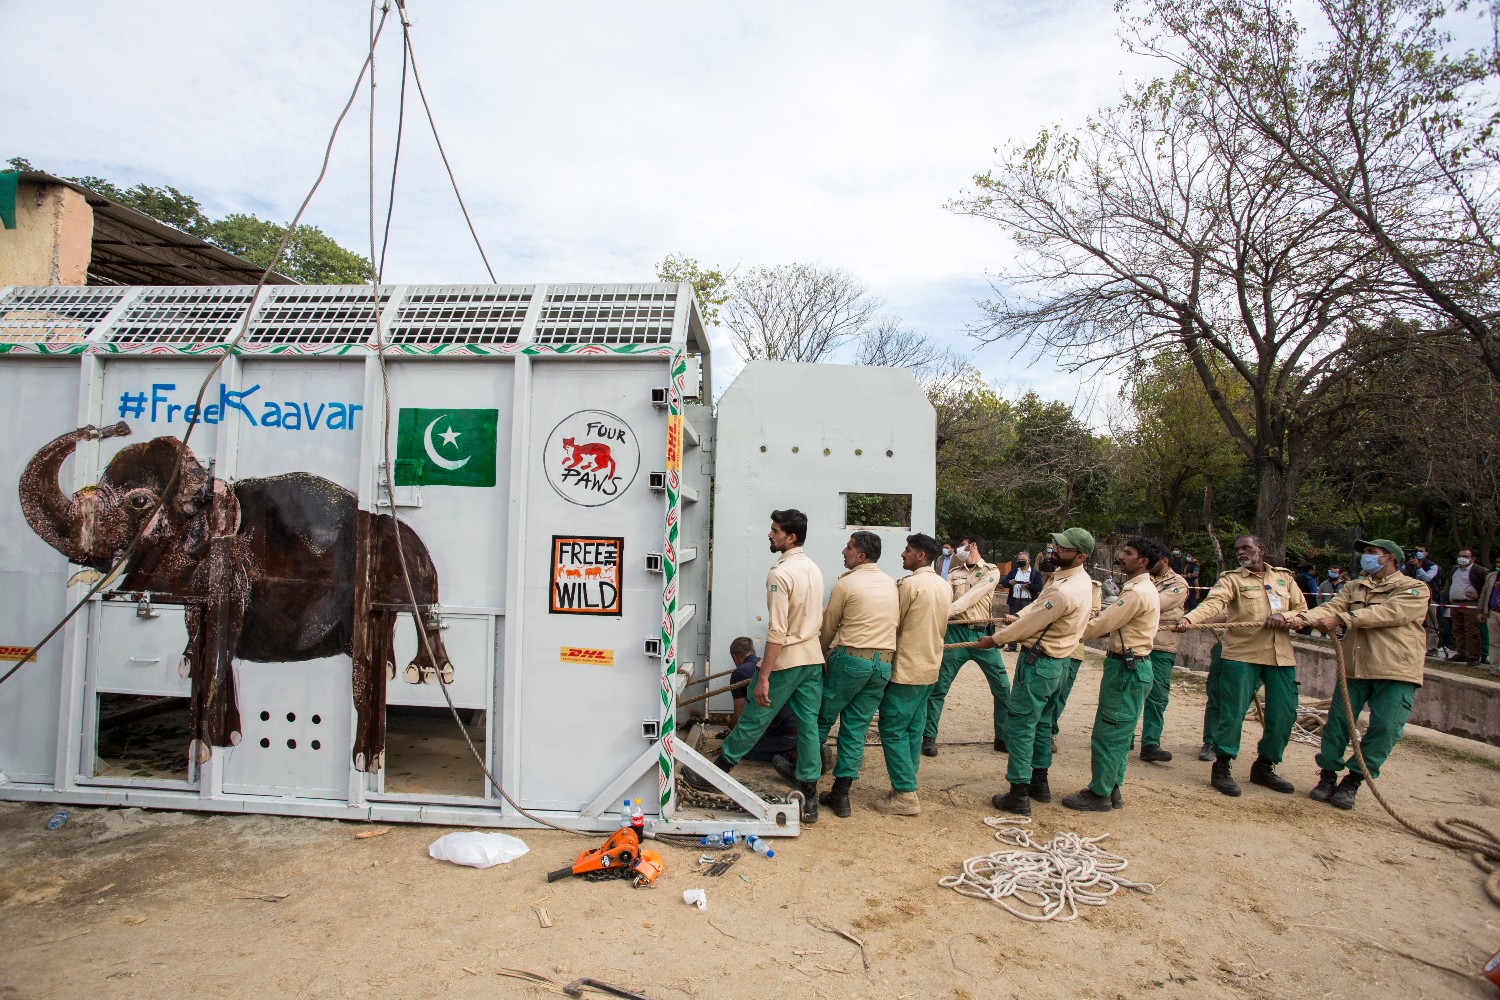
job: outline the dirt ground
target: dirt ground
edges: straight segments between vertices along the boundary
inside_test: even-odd
[[[1167,766],[1131,761],[1121,812],[1077,815],[1055,803],[1034,809],[1038,840],[1060,830],[1112,835],[1106,845],[1131,859],[1125,876],[1156,883],[1156,894],[1123,893],[1071,923],[1032,924],[936,885],[966,858],[1001,848],[984,824],[1005,763],[990,747],[989,693],[971,665],[950,695],[943,738],[977,744],[947,747],[922,765],[922,817],[881,817],[868,804],[887,787],[879,748],[870,748],[850,820],[826,817],[798,839],[780,841],[774,860],[747,854],[721,879],[690,874],[698,852],[665,848],[667,872],[652,890],[543,878],[586,845],[559,832],[521,832],[532,852],[511,864],[481,871],[433,861],[425,850],[445,829],[402,825],[377,839],[353,840],[357,825],[317,820],[76,808],[61,831],[44,830],[52,806],[0,803],[0,997],[390,998],[532,996],[561,990],[499,975],[499,969],[527,970],[561,984],[586,975],[660,998],[795,997],[931,998],[1314,997],[1482,998],[1498,994],[1473,973],[1500,945],[1500,910],[1486,900],[1471,862],[1401,831],[1363,791],[1355,813],[1344,814],[1305,798],[1316,776],[1312,747],[1293,743],[1283,770],[1299,791],[1286,797],[1248,783],[1248,758],[1236,768],[1246,794],[1235,801],[1212,792],[1197,754],[1202,688],[1180,681],[1174,689],[1165,744],[1179,756]],[[1500,756],[1493,748],[1411,735],[1391,757],[1382,788],[1416,817],[1461,814],[1500,829]],[[1090,662],[1081,674],[1064,721],[1052,783],[1057,796],[1084,785],[1099,668]],[[708,912],[683,904],[681,892],[705,887]],[[821,927],[842,929],[864,940],[868,970],[854,944]],[[746,775],[753,783],[775,782],[767,768]],[[535,906],[545,907],[553,926],[540,927]]]

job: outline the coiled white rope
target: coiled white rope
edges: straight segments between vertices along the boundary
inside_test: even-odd
[[[987,898],[1018,918],[1034,922],[1076,920],[1079,906],[1102,906],[1122,887],[1150,894],[1156,892],[1153,884],[1126,880],[1117,875],[1129,865],[1126,857],[1101,850],[1097,844],[1111,834],[1087,838],[1071,832],[1061,832],[1042,845],[1033,840],[1028,829],[1031,819],[995,817],[983,819],[985,824],[996,831],[994,839],[1014,845],[1014,850],[1003,850],[966,859],[961,874],[942,877],[937,884],[972,898]],[[1011,901],[1028,909],[1017,909]]]

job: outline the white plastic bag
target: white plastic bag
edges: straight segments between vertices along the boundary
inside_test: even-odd
[[[529,847],[519,838],[508,834],[462,831],[446,834],[430,845],[429,854],[432,858],[481,869],[510,862],[528,853]]]
[[[688,889],[683,892],[683,902],[690,905],[694,905],[701,911],[707,909],[707,899],[705,890],[699,888],[694,889]]]

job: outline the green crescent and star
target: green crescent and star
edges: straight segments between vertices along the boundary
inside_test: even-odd
[[[498,409],[404,408],[399,410],[394,485],[415,486],[493,487],[496,483]]]

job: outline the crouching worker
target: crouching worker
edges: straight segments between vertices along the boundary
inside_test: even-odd
[[[1266,627],[1284,629],[1310,626],[1335,637],[1344,654],[1350,710],[1356,719],[1367,704],[1370,710],[1370,725],[1359,745],[1371,779],[1378,778],[1382,765],[1401,736],[1413,704],[1415,689],[1422,684],[1426,645],[1425,620],[1429,593],[1424,582],[1402,574],[1403,552],[1392,540],[1356,541],[1363,549],[1361,568],[1363,573],[1319,607],[1287,616],[1272,614]],[[1344,758],[1351,736],[1342,700],[1335,691],[1316,760],[1321,776],[1309,797],[1348,810],[1354,807],[1356,794],[1364,778],[1354,757]],[[1338,781],[1338,773],[1348,768],[1348,773]]]
[[[752,749],[744,754],[742,759],[760,762],[774,762],[778,756],[790,753],[795,758],[798,733],[797,721],[789,704],[783,704]],[[739,636],[730,645],[730,657],[735,666],[730,679],[731,685],[754,681],[761,659],[755,654],[752,638]],[[746,705],[749,693],[747,685],[732,689],[733,707],[730,722],[731,730],[738,724]]]
[[[772,511],[768,537],[771,551],[780,555],[767,577],[768,632],[752,693],[738,722],[723,743],[714,765],[727,773],[755,746],[783,705],[790,705],[798,724],[796,779],[803,798],[801,821],[812,825],[818,818],[817,783],[821,773],[818,733],[818,714],[821,702],[823,658],[819,638],[822,621],[823,576],[803,549],[807,528],[806,515],[796,509]],[[684,768],[683,781],[699,791],[713,791],[712,782]]]

